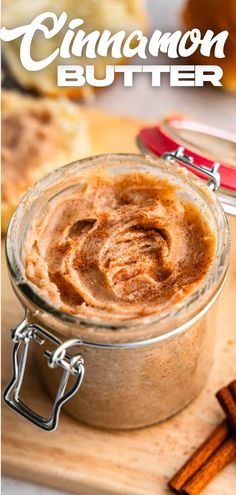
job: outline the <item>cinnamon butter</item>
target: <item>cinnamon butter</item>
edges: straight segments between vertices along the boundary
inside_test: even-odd
[[[63,311],[80,316],[122,320],[157,314],[172,307],[192,292],[201,282],[211,266],[215,252],[215,235],[201,208],[184,195],[184,191],[164,177],[157,177],[145,171],[131,172],[117,175],[108,173],[98,167],[81,175],[81,180],[77,179],[77,187],[71,187],[51,200],[43,214],[31,224],[24,247],[25,269],[26,277],[40,292],[45,299]]]
[[[60,142],[55,129],[55,116],[47,109],[41,108],[36,112],[34,109],[24,113],[16,110],[15,112],[4,116],[2,122],[2,152],[3,182],[2,186],[3,192],[3,199],[11,202],[15,195],[19,195],[19,189],[26,184],[30,185],[30,174],[33,168],[38,166],[44,160],[53,155],[56,146],[59,146]]]

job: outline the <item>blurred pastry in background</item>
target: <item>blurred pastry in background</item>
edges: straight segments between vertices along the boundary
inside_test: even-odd
[[[195,52],[194,59],[196,63],[206,64],[220,65],[224,71],[224,75],[222,79],[223,88],[232,91],[236,91],[236,0],[187,0],[187,1],[182,13],[183,22],[186,29],[199,28],[203,33],[209,29],[210,29],[216,33],[225,30],[229,31],[229,36],[226,42],[225,49],[226,58],[218,59],[213,56],[206,59],[206,57],[202,56],[199,52]]]
[[[13,91],[2,91],[2,232],[5,233],[10,218],[21,197],[26,191],[31,186],[44,175],[56,168],[88,155],[90,151],[89,141],[86,122],[78,105],[66,99],[51,100],[47,98],[32,98]]]
[[[4,0],[2,14],[2,25],[8,29],[27,24],[33,20],[38,14],[53,11],[57,16],[65,11],[68,16],[67,27],[69,21],[76,18],[83,19],[85,23],[80,27],[87,33],[96,30],[103,31],[107,28],[113,34],[118,31],[125,30],[128,36],[133,30],[140,29],[147,32],[148,20],[145,8],[145,0],[58,0],[54,2],[47,0],[36,0],[29,2],[22,0]],[[19,54],[21,38],[4,44],[4,57],[10,71],[21,86],[52,96],[63,94],[75,98],[82,96],[89,98],[95,89],[90,86],[58,88],[56,83],[57,75],[57,65],[62,64],[81,65],[85,67],[89,63],[95,66],[95,77],[103,79],[106,65],[117,65],[127,61],[123,59],[115,59],[110,56],[104,57],[98,56],[93,59],[89,59],[84,56],[78,57],[72,56],[69,60],[58,57],[46,68],[37,72],[29,72],[22,67]],[[62,29],[56,36],[50,39],[45,39],[40,32],[35,36],[32,44],[31,55],[34,60],[40,60],[48,56],[60,45],[66,30]]]

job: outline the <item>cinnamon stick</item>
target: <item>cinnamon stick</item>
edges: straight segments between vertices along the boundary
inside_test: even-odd
[[[236,380],[233,380],[229,385],[229,387],[231,391],[231,393],[232,393],[235,400],[236,402]]]
[[[201,467],[212,455],[229,437],[230,433],[230,429],[228,424],[225,419],[207,438],[193,454],[189,459],[169,482],[167,486],[177,493],[181,493],[181,489],[185,484],[189,478],[193,476]]]
[[[228,387],[224,387],[217,392],[216,397],[218,400],[226,415],[231,426],[234,431],[234,432],[236,436],[236,401],[233,394],[234,392],[234,388],[233,381]],[[230,391],[233,390],[233,393]]]
[[[232,437],[225,441],[221,446],[207,461],[183,486],[181,490],[181,495],[198,495],[205,487],[225,466],[231,462],[236,455],[236,440]]]

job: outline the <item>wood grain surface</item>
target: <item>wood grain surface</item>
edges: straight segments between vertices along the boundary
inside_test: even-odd
[[[223,417],[222,412],[214,396],[216,390],[234,378],[236,373],[236,218],[229,217],[232,239],[231,259],[228,277],[220,298],[217,328],[217,342],[214,365],[207,384],[202,392],[192,404],[173,418],[158,425],[144,429],[130,432],[112,432],[99,430],[80,424],[62,413],[59,428],[56,433],[45,433],[33,426],[4,406],[2,417],[3,428],[2,445],[3,473],[82,495],[166,495],[170,493],[166,485],[167,481],[199,444]],[[91,110],[83,110],[89,123],[93,146],[92,153],[112,152],[137,152],[134,138],[143,122],[121,117],[110,116]],[[3,258],[2,283],[2,364],[2,377],[5,384],[10,375],[11,363],[11,353],[10,330],[21,318],[22,310],[12,290],[8,279],[6,265]],[[228,466],[204,491],[204,495],[232,495],[236,490],[236,462]],[[49,401],[37,375],[37,369],[33,367],[30,374],[25,395],[31,398],[36,408]]]

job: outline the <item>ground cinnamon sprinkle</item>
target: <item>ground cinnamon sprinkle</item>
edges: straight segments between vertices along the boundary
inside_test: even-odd
[[[193,454],[190,458],[168,483],[169,488],[181,495],[198,495],[209,482],[228,464],[233,460],[236,455],[236,379],[226,387],[224,387],[217,392],[216,396],[226,414],[226,418],[208,437]]]
[[[200,207],[178,193],[178,188],[165,178],[158,178],[146,172],[138,172],[114,176],[107,173],[95,170],[89,174],[81,176],[82,187],[78,187],[67,193],[56,197],[29,233],[24,245],[26,276],[33,284],[42,290],[42,296],[62,310],[79,316],[126,319],[159,313],[170,308],[194,291],[206,275],[214,258],[215,250],[215,239],[214,234]]]

